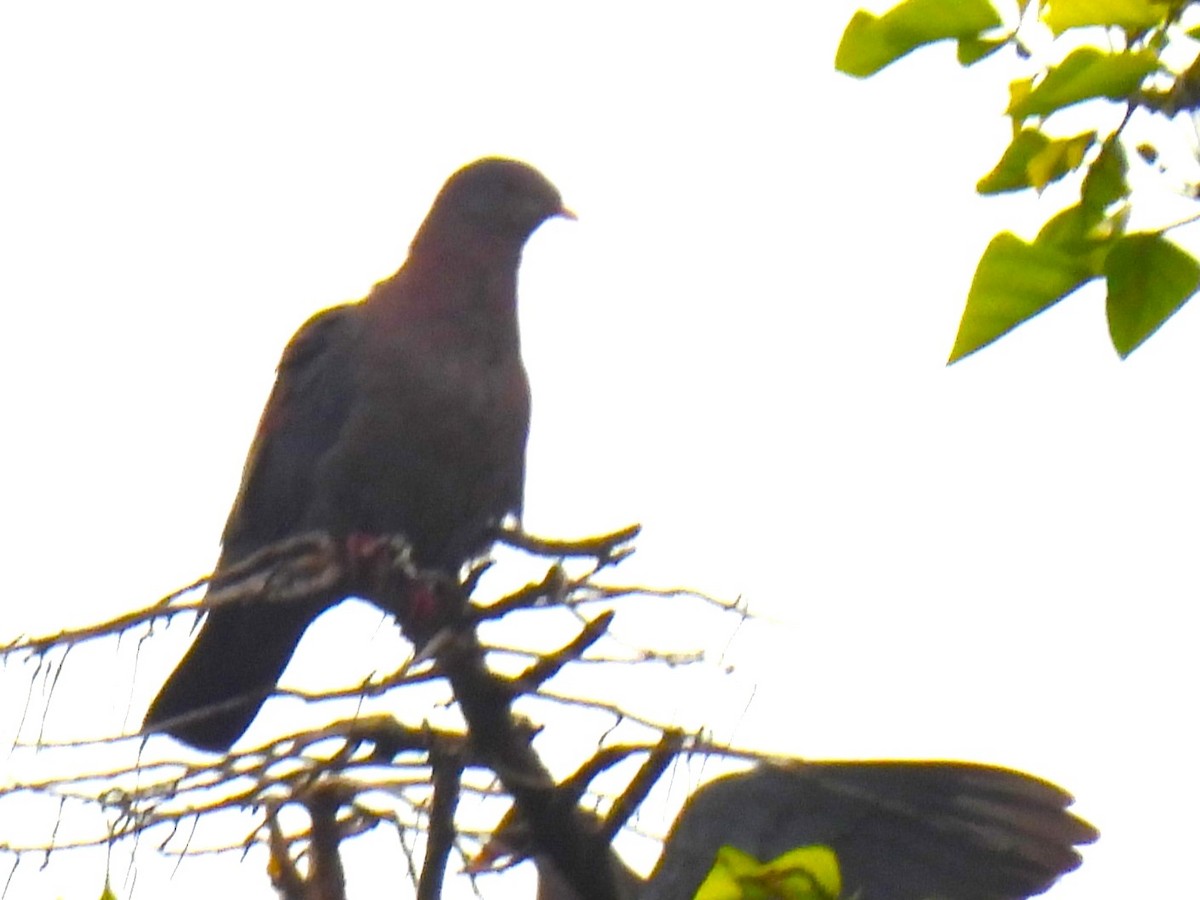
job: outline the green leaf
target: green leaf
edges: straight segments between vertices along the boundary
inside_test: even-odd
[[[105,885],[101,895],[100,900],[118,900],[117,896],[111,887],[108,879],[106,877]]]
[[[835,69],[856,77],[868,77],[916,48],[941,40],[969,38],[1001,25],[1001,20],[989,0],[905,0],[880,17],[862,10],[856,12],[844,31],[835,58]]]
[[[980,194],[992,194],[1032,187],[1040,191],[1051,182],[1056,181],[1080,166],[1086,153],[1096,140],[1095,131],[1063,139],[1050,139],[1037,129],[1023,129],[1016,135],[994,170],[978,182],[976,188]]]
[[[697,891],[694,900],[741,900],[743,892],[739,882],[739,873],[746,868],[736,857],[732,857],[726,852],[741,853],[732,848],[724,847],[719,850],[713,866]]]
[[[1080,166],[1087,152],[1095,142],[1097,132],[1093,131],[1070,138],[1053,140],[1030,160],[1027,167],[1028,176],[1033,187],[1040,192],[1049,184],[1060,179]]]
[[[990,242],[978,264],[949,361],[953,363],[985,346],[1044,310],[1095,276],[1087,257],[1069,251],[1049,240],[1030,244],[1007,232],[998,235]]]
[[[1050,68],[1046,74],[1026,97],[1013,96],[1007,112],[1014,120],[1034,116],[1044,116],[1056,110],[1093,98],[1123,99],[1135,92],[1147,75],[1158,68],[1158,58],[1152,51],[1106,53],[1091,47],[1082,47],[1073,51],[1058,65]]]
[[[974,35],[958,38],[956,57],[959,63],[965,67],[972,65],[991,55],[1009,43],[1011,36],[992,39],[984,39]]]
[[[1116,27],[1129,31],[1138,31],[1149,28],[1164,22],[1169,14],[1169,3],[1152,0],[1050,0],[1045,4],[1042,19],[1056,36],[1069,29],[1090,26]]]
[[[1128,163],[1123,147],[1117,138],[1111,136],[1103,144],[1099,155],[1089,166],[1083,181],[1081,192],[1081,204],[1094,211],[1102,213],[1112,204],[1129,196],[1130,188],[1127,181]]]
[[[799,900],[834,900],[841,895],[840,869],[834,851],[824,846],[809,846],[791,850],[764,864],[760,877],[766,886],[777,886],[781,888],[778,892],[781,896]]]
[[[1034,244],[1063,251],[1081,258],[1094,248],[1097,242],[1094,232],[1096,228],[1103,220],[1103,213],[1080,203],[1059,212],[1042,227],[1035,239]],[[1092,266],[1092,276],[1101,275],[1102,266]]]
[[[1038,129],[1023,129],[1017,133],[993,170],[977,182],[976,189],[978,193],[986,195],[1024,189],[1031,186],[1028,174],[1028,163],[1050,143],[1050,139]]]
[[[1033,88],[1033,77],[1028,77],[1011,81],[1009,85],[1010,100],[1009,105],[1010,109],[1024,102],[1032,92]],[[1014,119],[1014,134],[1019,130],[1016,122]]]
[[[840,870],[834,852],[825,846],[811,846],[794,849],[768,862],[761,863],[752,856],[728,845],[719,850],[713,867],[695,895],[695,900],[836,900],[841,894]]]
[[[1106,260],[1105,271],[1108,291],[1106,307],[1110,336],[1119,355],[1124,359],[1152,334],[1192,296],[1200,285],[1200,264],[1192,256],[1164,238],[1160,233],[1139,233],[1128,235],[1116,241]]]
[[[1038,246],[1054,248],[1071,254],[1083,265],[1087,267],[1094,278],[1103,274],[1106,257],[1116,237],[1124,233],[1129,211],[1127,205],[1110,215],[1081,203],[1061,211],[1049,220],[1040,231],[1034,242]]]

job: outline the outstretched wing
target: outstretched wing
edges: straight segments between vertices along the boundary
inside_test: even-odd
[[[838,856],[846,895],[881,900],[921,900],[930,896],[958,900],[1015,900],[1040,893],[1081,862],[1074,845],[1095,841],[1096,830],[1067,811],[1072,798],[1054,785],[1011,770],[965,763],[927,762],[850,762],[805,764],[792,767],[767,766],[710,783],[692,797],[677,820],[642,900],[670,900],[694,895],[720,847],[729,844],[766,861],[794,848],[812,844],[830,845]]]

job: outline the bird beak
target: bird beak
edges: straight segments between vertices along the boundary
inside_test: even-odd
[[[555,215],[574,221],[578,221],[578,216],[571,210],[563,205]]]

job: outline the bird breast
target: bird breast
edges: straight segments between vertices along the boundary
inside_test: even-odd
[[[492,527],[509,512],[520,510],[529,409],[528,382],[518,353],[463,352],[470,348],[450,345],[436,333],[409,334],[387,340],[375,333],[364,337],[370,346],[355,380],[357,397],[347,417],[343,437],[328,461],[322,482],[331,490],[326,509],[349,511],[350,521],[336,523],[337,530],[384,534],[401,533],[410,538],[421,564],[455,569],[486,544]]]

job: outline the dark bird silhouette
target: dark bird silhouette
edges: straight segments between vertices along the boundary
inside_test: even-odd
[[[307,321],[288,344],[244,468],[241,486],[225,527],[215,576],[262,548],[285,538],[320,530],[352,545],[366,537],[401,534],[410,542],[417,566],[452,574],[488,546],[501,519],[521,511],[530,397],[520,353],[516,307],[517,272],[524,244],[538,226],[552,216],[572,217],[552,183],[530,166],[513,160],[488,158],[463,167],[446,182],[412,242],[406,263],[361,301],[324,310]],[[197,748],[225,752],[244,732],[283,672],[306,627],[324,610],[345,598],[345,587],[305,603],[245,602],[210,610],[192,646],[150,706],[143,728],[164,731]]]
[[[829,846],[837,853],[845,896],[874,900],[1020,900],[1046,891],[1060,877],[1082,863],[1075,846],[1096,840],[1097,830],[1068,811],[1072,797],[1051,783],[1011,770],[964,762],[807,762],[784,766],[767,765],[710,782],[690,797],[668,835],[659,862],[648,880],[641,880],[613,854],[613,866],[625,900],[690,900],[711,869],[719,847],[730,845],[766,862],[796,847],[817,844]],[[577,896],[547,858],[535,857],[539,873],[539,900],[577,900]]]

